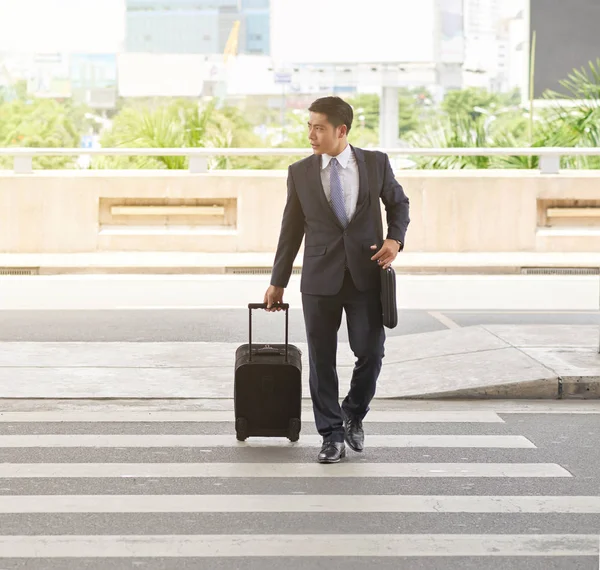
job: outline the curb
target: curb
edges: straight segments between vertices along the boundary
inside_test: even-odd
[[[374,400],[385,401],[403,400],[412,401],[492,400],[600,400],[600,376],[567,376],[569,377],[541,379],[525,382],[520,382],[434,393],[391,396],[375,396]],[[103,401],[109,402],[118,400],[145,401],[161,400],[176,401],[184,401],[206,399],[198,396],[178,396],[172,397],[135,395],[137,396],[87,396],[54,397],[36,396],[16,396],[10,397],[0,396],[1,400],[21,401],[30,400],[48,401],[57,398],[62,401],[71,400],[87,400],[96,402]],[[311,400],[309,395],[303,394],[302,400],[309,405]],[[216,398],[219,399],[234,399],[230,398]]]
[[[385,400],[483,400],[506,399],[513,400],[523,399],[527,400],[536,399],[567,400],[589,400],[600,399],[600,376],[568,376],[563,377],[543,379],[526,382],[518,382],[510,384],[501,384],[477,388],[468,388],[459,390],[406,396],[393,396],[379,398]]]

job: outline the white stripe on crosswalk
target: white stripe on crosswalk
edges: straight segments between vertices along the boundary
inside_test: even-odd
[[[11,435],[0,435],[0,448],[32,448],[53,449],[102,448],[104,454],[114,449],[143,448],[192,448],[208,461],[177,463],[94,463],[0,463],[0,477],[8,491],[23,478],[35,478],[42,486],[45,479],[125,479],[164,478],[170,487],[184,478],[222,479],[255,480],[298,479],[430,478],[495,479],[518,478],[573,478],[571,472],[554,463],[437,463],[364,463],[357,454],[334,466],[316,463],[256,462],[267,454],[271,461],[278,458],[264,450],[250,462],[248,452],[242,453],[244,462],[222,463],[212,461],[215,449],[270,448],[292,449],[321,447],[321,436],[303,433],[299,442],[291,443],[285,438],[250,438],[245,442],[238,442],[232,429],[220,434],[55,434],[46,426],[42,435],[18,434],[14,423],[77,422],[88,423],[87,431],[96,431],[101,422],[155,422],[232,423],[235,418],[232,410],[208,411],[100,409],[94,412],[79,411],[0,412],[0,422]],[[176,535],[169,526],[163,535],[81,535],[0,535],[0,563],[5,558],[72,558],[105,559],[104,566],[113,558],[179,558],[262,557],[295,558],[328,556],[334,558],[395,557],[488,557],[509,556],[534,557],[599,556],[600,539],[599,535],[493,534],[272,534]],[[91,495],[0,495],[0,516],[29,515],[25,521],[42,514],[102,514],[110,523],[110,515],[136,513],[142,527],[127,529],[143,534],[145,518],[155,513],[251,513],[257,516],[266,513],[297,515],[301,513],[378,513],[451,514],[526,514],[600,515],[600,496],[458,495],[368,495],[303,494],[299,491],[290,494],[180,495],[161,494]],[[390,448],[430,448],[537,449],[533,442],[521,435],[383,435],[366,433],[367,452]],[[505,423],[495,410],[389,410],[372,411],[364,423]]]
[[[294,557],[321,556],[333,557],[482,556],[596,556],[599,552],[599,535],[484,535],[438,534],[380,535],[372,534],[350,535],[315,534],[259,535],[246,534],[242,535],[137,535],[113,536],[0,536],[0,551],[5,558],[29,558],[84,557],[88,558],[133,557],[254,557],[262,556]]]
[[[434,478],[445,477],[497,477],[520,478],[524,477],[549,478],[572,477],[571,473],[559,465],[552,463],[358,463],[344,462],[333,465],[323,465],[316,463],[211,463],[29,463],[0,463],[0,478],[108,478],[112,477],[193,478],[329,478],[349,477],[360,478],[370,477],[393,478],[422,477]]]
[[[600,514],[600,496],[484,496],[360,495],[84,495],[35,495],[31,496],[0,496],[0,514],[27,513],[188,513],[192,512],[215,513],[298,513],[303,512],[324,513],[525,513]]]
[[[250,438],[243,442],[237,441],[234,435],[112,435],[91,434],[62,435],[0,435],[0,448],[23,448],[36,447],[59,448],[90,447],[119,448],[192,447],[252,447],[256,448],[267,447],[316,447],[321,445],[322,437],[315,435],[303,435],[298,442],[290,442],[284,438]],[[512,449],[537,447],[524,436],[510,435],[368,435],[365,440],[367,446],[383,448],[408,448],[413,447],[442,448],[508,448]]]
[[[144,412],[105,411],[101,412],[67,411],[69,412],[0,412],[0,423],[11,422],[192,422],[196,423],[207,422],[234,422],[235,418],[233,411],[213,411],[183,412],[170,411]],[[429,411],[371,411],[365,419],[365,423],[434,423],[505,423],[495,412],[486,411]]]

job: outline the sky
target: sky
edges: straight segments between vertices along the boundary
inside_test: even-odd
[[[82,51],[88,53],[114,53],[121,50],[125,34],[124,0],[0,0],[0,52],[5,51],[28,53],[71,51]]]

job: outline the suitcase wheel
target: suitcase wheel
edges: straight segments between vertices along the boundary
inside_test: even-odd
[[[289,421],[288,435],[288,439],[292,442],[298,441],[300,433],[301,427],[301,423],[298,418],[294,418]]]
[[[236,437],[238,441],[245,441],[248,436],[248,423],[246,418],[237,418],[235,426],[236,428]]]

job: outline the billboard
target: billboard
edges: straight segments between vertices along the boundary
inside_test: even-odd
[[[530,0],[530,39],[536,31],[534,90],[534,98],[540,98],[546,90],[550,89],[563,94],[568,94],[558,81],[567,78],[574,68],[588,67],[588,62],[600,58],[600,0]]]
[[[213,66],[206,56],[199,54],[163,54],[141,53],[125,53],[118,56],[117,63],[118,87],[119,95],[123,97],[199,97],[203,92],[203,84],[206,79],[212,78],[211,74]]]
[[[436,28],[437,4],[435,0],[325,0],[271,0],[271,55],[277,64],[317,64],[329,62],[354,64],[369,63],[390,63],[403,62],[428,63],[436,60],[436,39],[431,31]]]

